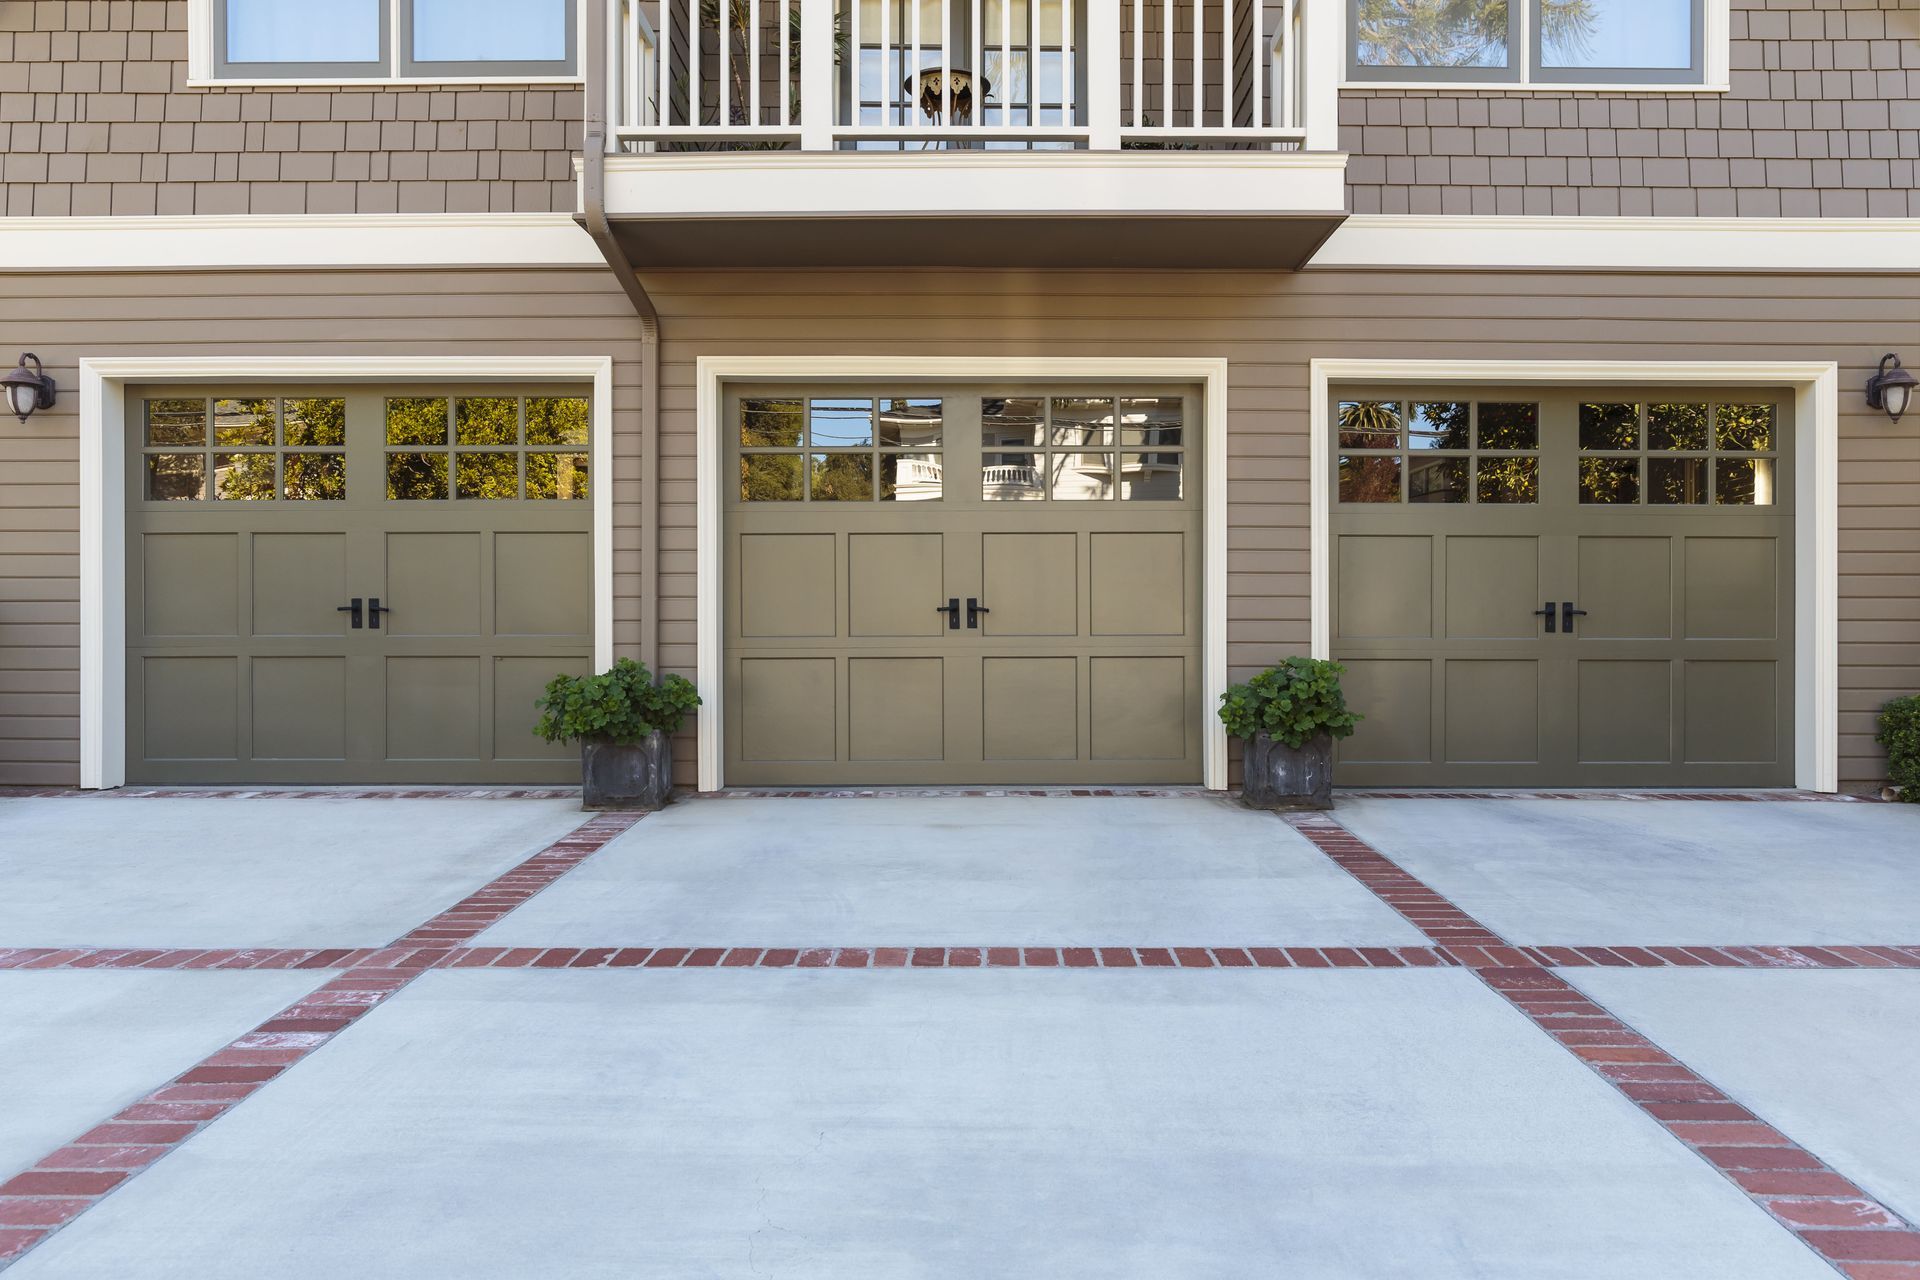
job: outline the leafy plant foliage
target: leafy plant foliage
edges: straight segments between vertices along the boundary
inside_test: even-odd
[[[1296,750],[1323,731],[1336,739],[1349,736],[1362,717],[1347,710],[1339,680],[1346,668],[1336,662],[1295,656],[1226,691],[1218,714],[1231,735],[1249,741],[1262,732]]]
[[[623,657],[607,672],[598,675],[554,677],[536,704],[542,713],[534,731],[547,742],[583,739],[635,746],[656,729],[670,735],[678,730],[685,717],[702,702],[694,684],[680,675],[668,675],[657,684],[646,666]]]
[[[1904,801],[1920,803],[1920,694],[1894,699],[1884,705],[1879,716],[1877,741],[1889,754],[1889,781],[1901,789],[1900,796]]]

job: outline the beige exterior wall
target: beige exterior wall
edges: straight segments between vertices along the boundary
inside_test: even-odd
[[[340,88],[187,88],[188,0],[0,0],[0,180],[8,216],[570,211],[574,205],[573,159],[581,144],[581,90],[567,85],[351,85]]]
[[[695,361],[700,355],[1031,355],[1224,357],[1229,360],[1229,660],[1235,679],[1308,645],[1308,362],[1312,358],[1835,360],[1842,369],[1840,471],[1841,779],[1856,788],[1880,777],[1872,714],[1888,696],[1920,689],[1920,431],[1867,409],[1858,389],[1883,351],[1913,337],[1915,277],[1863,277],[1311,271],[1300,274],[929,271],[916,273],[701,272],[648,277],[667,320],[663,352],[661,665],[692,675],[695,663]],[[77,779],[77,360],[84,355],[607,354],[615,356],[616,643],[635,653],[642,623],[637,324],[605,270],[441,271],[14,275],[0,304],[0,350],[37,349],[63,385],[59,408],[24,425],[0,420],[0,783],[69,784]]]
[[[1359,213],[1696,216],[1920,216],[1915,164],[1920,154],[1920,9],[1909,0],[1732,0],[1729,93],[1576,93],[1548,91],[1348,91],[1342,94],[1340,146],[1353,154],[1348,173],[1351,209]]]

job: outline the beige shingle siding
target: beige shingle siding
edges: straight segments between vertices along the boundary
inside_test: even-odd
[[[355,86],[338,89],[187,88],[186,0],[0,0],[0,176],[6,215],[151,215],[258,213],[563,212],[574,208],[573,157],[581,145],[581,90],[562,86]]]
[[[1909,0],[1733,0],[1730,92],[1723,94],[1345,91],[1341,103],[1341,146],[1353,154],[1348,173],[1351,207],[1357,213],[1699,216],[1920,216],[1915,164],[1920,158],[1920,6]]]

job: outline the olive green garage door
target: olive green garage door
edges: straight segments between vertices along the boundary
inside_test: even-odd
[[[585,672],[591,664],[591,537],[587,482],[588,401],[562,388],[517,389],[224,387],[129,392],[128,543],[128,781],[147,783],[459,783],[567,781],[579,765],[531,735],[534,696],[555,672]]]
[[[1608,390],[1604,393],[1444,387],[1346,389],[1333,404],[1331,551],[1334,655],[1348,665],[1350,698],[1368,719],[1338,753],[1342,783],[1437,786],[1789,786],[1793,779],[1793,524],[1790,395],[1761,391]]]
[[[724,505],[726,782],[751,785],[1194,783],[1201,779],[1199,397],[1176,388],[994,388],[950,387],[738,388],[726,400],[728,493]]]

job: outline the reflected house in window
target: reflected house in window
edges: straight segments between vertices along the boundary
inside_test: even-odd
[[[1184,400],[1179,397],[1036,397],[983,400],[982,496],[989,501],[1181,500],[1184,492]]]

